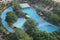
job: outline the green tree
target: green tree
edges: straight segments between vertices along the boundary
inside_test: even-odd
[[[16,27],[15,32],[16,30],[16,35],[17,35],[19,40],[32,40],[32,36],[31,38],[24,30],[20,29],[17,29]]]
[[[27,19],[27,20],[24,25],[25,26],[23,26],[26,31],[28,31],[29,34],[32,30],[36,30],[38,28],[36,27],[38,24],[35,20],[31,19]]]
[[[33,37],[34,40],[34,37],[32,36],[34,36],[37,29],[37,27],[36,27],[38,24],[35,20],[31,19],[27,19],[27,20],[24,25],[25,26],[23,26],[26,32],[27,33],[31,36]]]
[[[18,4],[14,4],[13,6],[13,10],[16,11],[16,10],[20,10],[21,8]]]
[[[5,34],[6,39],[9,40],[20,40],[16,37],[19,37],[15,34],[17,33],[11,33],[7,35]]]
[[[8,12],[5,20],[9,23],[13,23],[17,21],[17,15],[16,17],[15,12],[11,11],[13,12]]]
[[[55,25],[59,23],[59,20],[57,15],[51,15],[49,19],[51,23],[55,24]]]
[[[15,14],[19,17],[26,17],[27,14],[22,12],[21,10],[17,10],[15,11],[16,13]]]
[[[1,24],[2,19],[0,17],[0,26],[2,26],[2,22]]]

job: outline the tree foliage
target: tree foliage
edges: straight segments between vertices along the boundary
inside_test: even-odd
[[[12,12],[8,12],[6,17],[6,21],[10,23],[13,23],[17,21],[17,17],[13,11]]]

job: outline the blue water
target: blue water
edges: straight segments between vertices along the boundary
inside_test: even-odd
[[[6,21],[5,20],[7,12],[9,12],[13,10],[10,6],[9,8],[8,8],[4,11],[3,12],[1,15],[2,23],[3,27],[7,30],[12,33],[15,32],[11,27],[10,29],[10,27]]]
[[[6,14],[11,11],[12,11],[14,10],[10,7],[8,8],[2,12],[1,16],[2,20],[6,20],[5,19],[7,15]]]
[[[26,8],[22,9],[23,12],[28,14],[30,17],[31,18],[35,20],[40,24],[37,26],[39,30],[44,30],[42,31],[50,32],[57,31],[59,28],[45,21],[39,16],[37,15],[36,11],[32,8]]]
[[[35,20],[39,23],[37,27],[39,30],[44,30],[42,31],[50,32],[57,31],[59,28],[45,21],[39,16],[37,15],[36,11],[32,8],[26,8],[22,9],[22,12],[27,13],[30,17],[31,18]],[[15,31],[11,28],[10,27],[5,20],[7,12],[13,11],[12,7],[7,8],[2,14],[1,16],[2,20],[2,23],[5,28],[10,32],[14,32]],[[22,18],[18,18],[17,20],[18,21],[13,24],[13,25],[17,27],[17,28],[21,28],[22,25],[23,27],[23,23],[24,24],[26,20]]]
[[[13,11],[12,7],[7,8],[4,12],[3,10],[3,13],[1,15],[2,23],[4,28],[10,32],[12,32],[10,33],[16,32],[11,28],[10,27],[6,21],[5,20],[7,15],[5,15],[9,12]],[[17,22],[16,22],[12,25],[18,28],[22,28],[23,25],[26,21],[27,20],[23,18],[19,18],[18,17]]]
[[[18,18],[17,23],[16,21],[13,25],[18,28],[22,28],[23,25],[26,21],[26,19],[22,18]]]

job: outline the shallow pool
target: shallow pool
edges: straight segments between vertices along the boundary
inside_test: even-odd
[[[23,25],[26,21],[27,20],[23,18],[19,18],[18,17],[17,22],[16,21],[13,25],[18,28],[22,28]]]

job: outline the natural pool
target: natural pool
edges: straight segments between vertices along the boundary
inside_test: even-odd
[[[36,11],[32,8],[26,8],[22,9],[22,12],[27,13],[30,17],[31,18],[37,21],[39,24],[37,27],[39,30],[44,30],[42,31],[50,32],[57,31],[59,28],[45,21],[39,16],[37,15]],[[2,20],[2,23],[5,28],[10,32],[14,32],[15,31],[11,28],[9,26],[5,20],[7,12],[13,11],[12,7],[7,8],[4,12],[3,12],[1,16]],[[24,24],[26,20],[24,19],[22,19],[18,18],[16,23],[12,24],[18,28],[21,28],[23,24]]]

